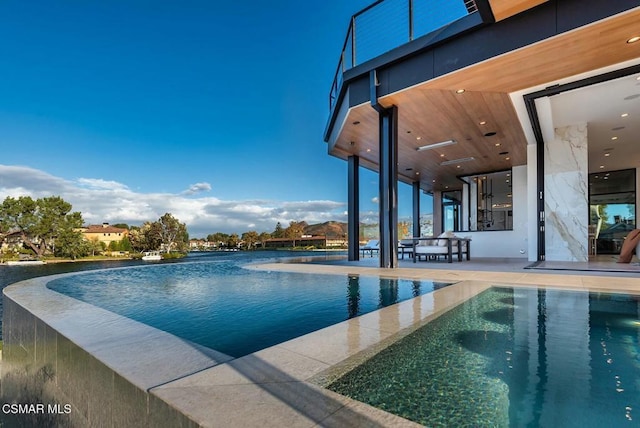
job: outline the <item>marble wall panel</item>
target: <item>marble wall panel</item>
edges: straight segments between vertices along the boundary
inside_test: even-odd
[[[545,244],[546,260],[559,261],[588,261],[588,135],[586,122],[556,129],[554,141],[545,141]]]

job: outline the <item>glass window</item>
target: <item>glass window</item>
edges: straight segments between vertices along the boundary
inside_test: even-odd
[[[476,231],[513,230],[512,183],[512,170],[498,172],[469,176],[461,178],[468,184],[469,190],[469,231]]]
[[[590,233],[594,236],[596,244],[596,254],[619,254],[625,236],[632,230],[636,228],[636,202],[635,169],[625,170],[595,173],[589,174],[589,184],[590,214],[589,219]]]
[[[462,196],[462,190],[446,191],[442,193],[443,230],[448,231],[452,231],[456,232],[462,230],[462,218],[461,214]]]

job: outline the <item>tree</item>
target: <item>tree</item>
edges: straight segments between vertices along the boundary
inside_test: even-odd
[[[262,232],[259,236],[259,241],[261,244],[262,248],[266,247],[265,246],[266,241],[271,238],[271,234],[267,232]]]
[[[160,243],[160,247],[163,248],[168,252],[175,250],[181,252],[186,252],[188,247],[188,235],[185,223],[180,223],[171,213],[165,213],[159,220],[151,224],[150,225],[148,231],[150,238],[157,238]],[[144,235],[148,235],[146,231]]]
[[[35,200],[27,196],[17,198],[7,197],[0,207],[0,221],[5,229],[17,231],[21,236],[24,245],[33,250],[36,255],[43,256],[49,247],[53,248],[57,234],[69,232],[63,228],[73,225],[78,228],[82,226],[82,218],[79,212],[71,213],[72,205],[57,196],[47,197]]]
[[[98,251],[98,253],[104,251],[104,243],[101,242],[97,236],[95,236],[88,240],[88,245],[89,251],[93,257],[94,256],[95,256]]]
[[[293,240],[293,245],[295,248],[295,240],[301,238],[304,233],[304,229],[307,225],[306,222],[298,222],[292,221],[284,232],[284,236],[289,239]]]
[[[216,232],[216,233],[208,235],[207,240],[208,242],[212,242],[216,244],[216,246],[222,246],[226,245],[226,244],[229,239],[229,235],[221,232]]]
[[[238,234],[232,233],[234,234],[229,235],[229,237],[227,241],[227,247],[230,248],[237,248],[239,241],[240,238],[239,238]]]
[[[91,246],[89,242],[85,240],[80,229],[83,223],[82,218],[79,212],[75,212],[62,218],[55,230],[56,235],[54,239],[54,255],[74,259],[87,255],[91,250]]]
[[[242,242],[243,240],[245,244],[247,248],[247,249],[251,249],[256,245],[259,240],[259,236],[257,232],[255,231],[247,231],[249,232],[244,232],[242,235]]]
[[[277,222],[274,232],[271,234],[273,238],[283,238],[284,236],[284,230],[280,222]]]

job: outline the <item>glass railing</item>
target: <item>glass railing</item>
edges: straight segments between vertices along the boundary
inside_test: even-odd
[[[333,112],[343,81],[343,73],[348,70],[404,44],[441,28],[477,11],[475,0],[379,0],[352,16],[347,32],[342,50],[329,95],[329,107]]]

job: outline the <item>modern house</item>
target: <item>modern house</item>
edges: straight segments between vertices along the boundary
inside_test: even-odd
[[[599,251],[617,252],[624,234],[606,234],[607,230],[636,228],[640,155],[640,0],[426,0],[381,0],[352,16],[329,97],[330,114],[324,135],[329,154],[348,161],[348,188],[349,236],[359,236],[359,173],[361,166],[379,173],[380,267],[397,267],[397,183],[413,186],[413,236],[420,236],[420,194],[425,191],[433,196],[433,233],[451,230],[472,237],[472,256],[523,258],[532,261],[587,261]],[[357,240],[349,240],[349,259],[358,260]]]

